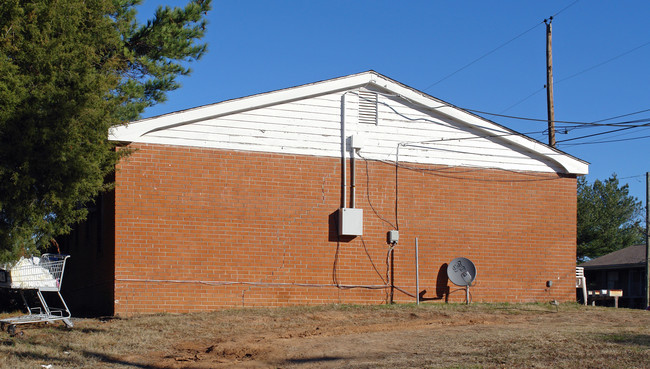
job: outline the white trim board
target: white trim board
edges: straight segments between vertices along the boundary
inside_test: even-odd
[[[441,143],[447,136],[446,148],[457,139],[456,155],[433,155],[425,148],[402,150],[400,161],[462,166],[475,166],[581,175],[588,174],[588,163],[526,136],[459,108],[372,71],[231,100],[149,118],[114,127],[109,132],[109,140],[129,143],[134,142],[324,156],[340,156],[341,98],[346,95],[346,135],[357,134],[364,136],[364,142],[371,148],[364,157],[379,160],[395,160],[396,140],[415,147],[417,142],[437,139]],[[376,126],[358,122],[358,93],[360,89],[377,92],[385,105],[378,108],[381,115]],[[427,122],[417,124],[422,140],[415,131],[416,123],[408,120],[408,115],[428,116]],[[468,134],[481,138],[468,145],[459,141]],[[390,124],[382,125],[381,118],[391,115],[393,119]],[[402,116],[389,110],[398,108],[406,113]],[[442,143],[436,148],[443,152]]]

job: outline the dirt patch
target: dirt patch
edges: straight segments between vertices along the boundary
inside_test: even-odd
[[[571,356],[583,350],[575,340],[582,334],[589,334],[589,330],[638,321],[638,317],[611,317],[596,310],[580,309],[558,312],[540,305],[532,305],[482,311],[470,308],[451,311],[423,308],[380,310],[324,310],[319,312],[278,317],[261,315],[246,324],[237,326],[236,332],[227,339],[199,342],[192,340],[185,341],[168,354],[155,354],[158,358],[148,363],[160,368],[207,368],[211,367],[274,368],[399,367],[452,367],[459,366],[500,367],[573,367],[577,364]],[[650,348],[641,344],[642,357],[650,360]],[[608,367],[606,359],[602,364]]]
[[[271,309],[245,309],[196,314],[139,316],[105,321],[88,319],[76,321],[75,329],[69,330],[59,327],[24,329],[24,336],[5,339],[0,347],[0,367],[29,368],[50,364],[55,367],[184,368],[444,368],[452,367],[521,368],[647,367],[650,357],[650,312],[634,310],[598,308],[566,304],[556,308],[547,304],[507,305],[478,304],[469,306],[461,305],[427,304],[423,305],[367,306],[336,306]]]

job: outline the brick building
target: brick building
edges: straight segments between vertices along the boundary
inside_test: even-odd
[[[419,239],[419,291],[425,300],[464,301],[466,295],[447,280],[446,265],[458,255],[473,260],[479,275],[471,290],[473,301],[520,301],[575,300],[576,177],[587,173],[588,163],[371,71],[335,79],[237,99],[137,121],[112,129],[109,137],[134,152],[117,166],[115,190],[99,198],[87,221],[61,242],[70,255],[64,292],[75,315],[200,311],[228,307],[339,303],[413,302],[416,292],[415,241]],[[387,231],[400,231],[391,258]]]

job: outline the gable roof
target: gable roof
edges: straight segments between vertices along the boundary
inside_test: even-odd
[[[588,174],[588,163],[538,141],[443,101],[384,76],[374,71],[365,72],[275,91],[235,99],[149,118],[114,127],[109,132],[109,140],[124,142],[146,142],[145,137],[160,131],[230,115],[267,107],[360,88],[371,88],[402,99],[422,110],[429,111],[465,126],[488,137],[492,137],[520,150],[532,153],[556,165],[562,173],[581,175]]]
[[[634,245],[623,249],[619,250],[613,252],[591,260],[580,265],[580,266],[585,268],[585,270],[604,269],[618,269],[636,267],[643,267],[646,263],[646,245]]]

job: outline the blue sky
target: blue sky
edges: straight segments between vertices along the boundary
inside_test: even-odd
[[[524,118],[546,120],[545,20],[552,15],[555,120],[588,123],[650,109],[650,0],[449,1],[326,0],[226,1],[213,0],[213,9],[208,15],[208,53],[192,66],[192,76],[181,78],[182,88],[169,94],[167,102],[148,109],[143,116],[148,117],[230,99],[372,70],[462,108]],[[606,179],[613,173],[630,186],[631,194],[645,202],[645,173],[649,171],[650,125],[563,143],[563,141],[622,127],[597,127],[581,124],[564,134],[566,124],[558,123],[557,148],[591,163],[587,180]],[[543,122],[479,114],[500,124],[548,143]],[[158,4],[183,5],[185,0],[145,0],[138,12],[143,19],[151,15]],[[637,124],[649,124],[650,110],[603,122],[614,123],[640,120]]]

